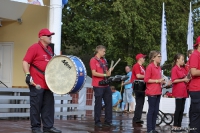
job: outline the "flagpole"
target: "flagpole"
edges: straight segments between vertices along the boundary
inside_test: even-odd
[[[167,28],[166,24],[165,9],[165,5],[163,1],[163,5],[162,18],[161,33],[161,52],[162,56],[161,65],[162,67],[165,62],[166,60],[167,62],[167,46],[166,48],[167,40]]]
[[[188,50],[193,49],[193,38],[194,33],[193,29],[194,31],[193,27],[192,14],[192,6],[190,1],[190,8],[188,22],[188,27],[187,40]]]

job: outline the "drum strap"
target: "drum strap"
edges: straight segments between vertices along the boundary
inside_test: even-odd
[[[99,59],[95,57],[95,58],[99,63],[101,67],[102,69],[103,67],[103,71],[105,75],[106,73],[106,72],[107,61],[104,59],[106,63],[106,64],[104,63]]]
[[[48,49],[43,47],[43,46],[39,44],[44,50],[44,51],[52,57],[56,54],[51,53]],[[48,47],[49,47],[49,46],[48,45]]]
[[[34,65],[32,63],[31,66],[32,66],[39,72],[44,75],[45,75],[45,72],[44,72]]]

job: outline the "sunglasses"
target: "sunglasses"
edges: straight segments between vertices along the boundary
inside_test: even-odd
[[[44,35],[42,36],[51,37],[51,35],[50,35]]]

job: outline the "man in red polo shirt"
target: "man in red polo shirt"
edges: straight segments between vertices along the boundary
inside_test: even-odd
[[[23,60],[23,69],[26,75],[26,82],[29,86],[30,92],[30,117],[32,132],[33,133],[61,133],[61,131],[53,127],[54,123],[54,98],[53,94],[49,89],[45,81],[44,72],[49,61],[52,57],[54,55],[49,45],[51,42],[52,35],[55,35],[47,29],[41,29],[38,35],[39,39],[39,42],[34,44],[29,47],[25,56]],[[41,85],[41,89],[36,89],[36,88],[33,83]],[[41,120],[42,118],[43,132],[41,130]]]
[[[196,130],[191,130],[190,133],[200,133],[200,125],[199,127],[200,121],[200,36],[196,39],[196,43],[194,45],[194,49],[195,49],[191,56],[190,55],[189,64],[190,68],[192,77],[190,82],[189,85],[189,93],[191,98],[190,113],[190,128],[196,128]]]
[[[144,69],[143,64],[144,64],[146,55],[144,55],[140,53],[141,54],[137,54],[136,57],[137,63],[133,66],[132,71],[131,83],[135,81],[133,80],[144,80],[145,71],[145,67]],[[136,99],[136,103],[134,116],[133,119],[133,123],[143,123],[143,121],[141,120],[143,108],[145,97],[145,92],[141,92],[137,91],[137,88],[133,88],[135,95]]]
[[[111,126],[112,124],[112,92],[108,84],[104,84],[100,81],[106,80],[106,77],[111,75],[111,70],[107,68],[107,62],[105,58],[104,59],[106,49],[104,46],[100,45],[96,47],[96,55],[90,59],[90,66],[92,73],[92,84],[94,92],[95,99],[94,114],[95,126],[100,127],[102,127],[101,120],[100,122],[102,103],[102,98],[103,98],[105,105],[105,118],[104,125],[107,126]]]

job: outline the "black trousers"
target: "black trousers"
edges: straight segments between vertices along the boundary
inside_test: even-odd
[[[42,119],[43,131],[45,131],[53,127],[54,121],[54,98],[53,94],[50,90],[40,89],[39,90],[37,89],[33,86],[29,86],[30,90],[30,114],[31,128],[34,129],[40,129],[41,127],[41,121]]]
[[[142,116],[144,102],[145,100],[145,93],[143,92],[134,91],[136,99],[134,100],[136,100],[136,104],[135,109],[133,120],[134,121],[140,120]]]
[[[190,133],[200,133],[200,125],[199,127],[200,123],[200,91],[190,91],[189,93],[191,98],[190,111],[190,117],[189,115],[190,121],[190,129],[191,129],[193,130],[190,130]],[[195,128],[193,129],[191,128]]]
[[[105,106],[105,121],[103,122],[107,123],[111,123],[112,121],[112,93],[110,87],[98,88],[100,87],[93,87],[95,99],[94,114],[95,125],[96,124],[101,122],[100,119],[101,115],[102,103],[102,99],[104,100]]]
[[[175,105],[176,105],[175,109],[174,118],[174,126],[181,127],[182,120],[183,116],[184,109],[185,107],[185,103],[186,99],[184,98],[177,99],[176,97],[175,101]]]

